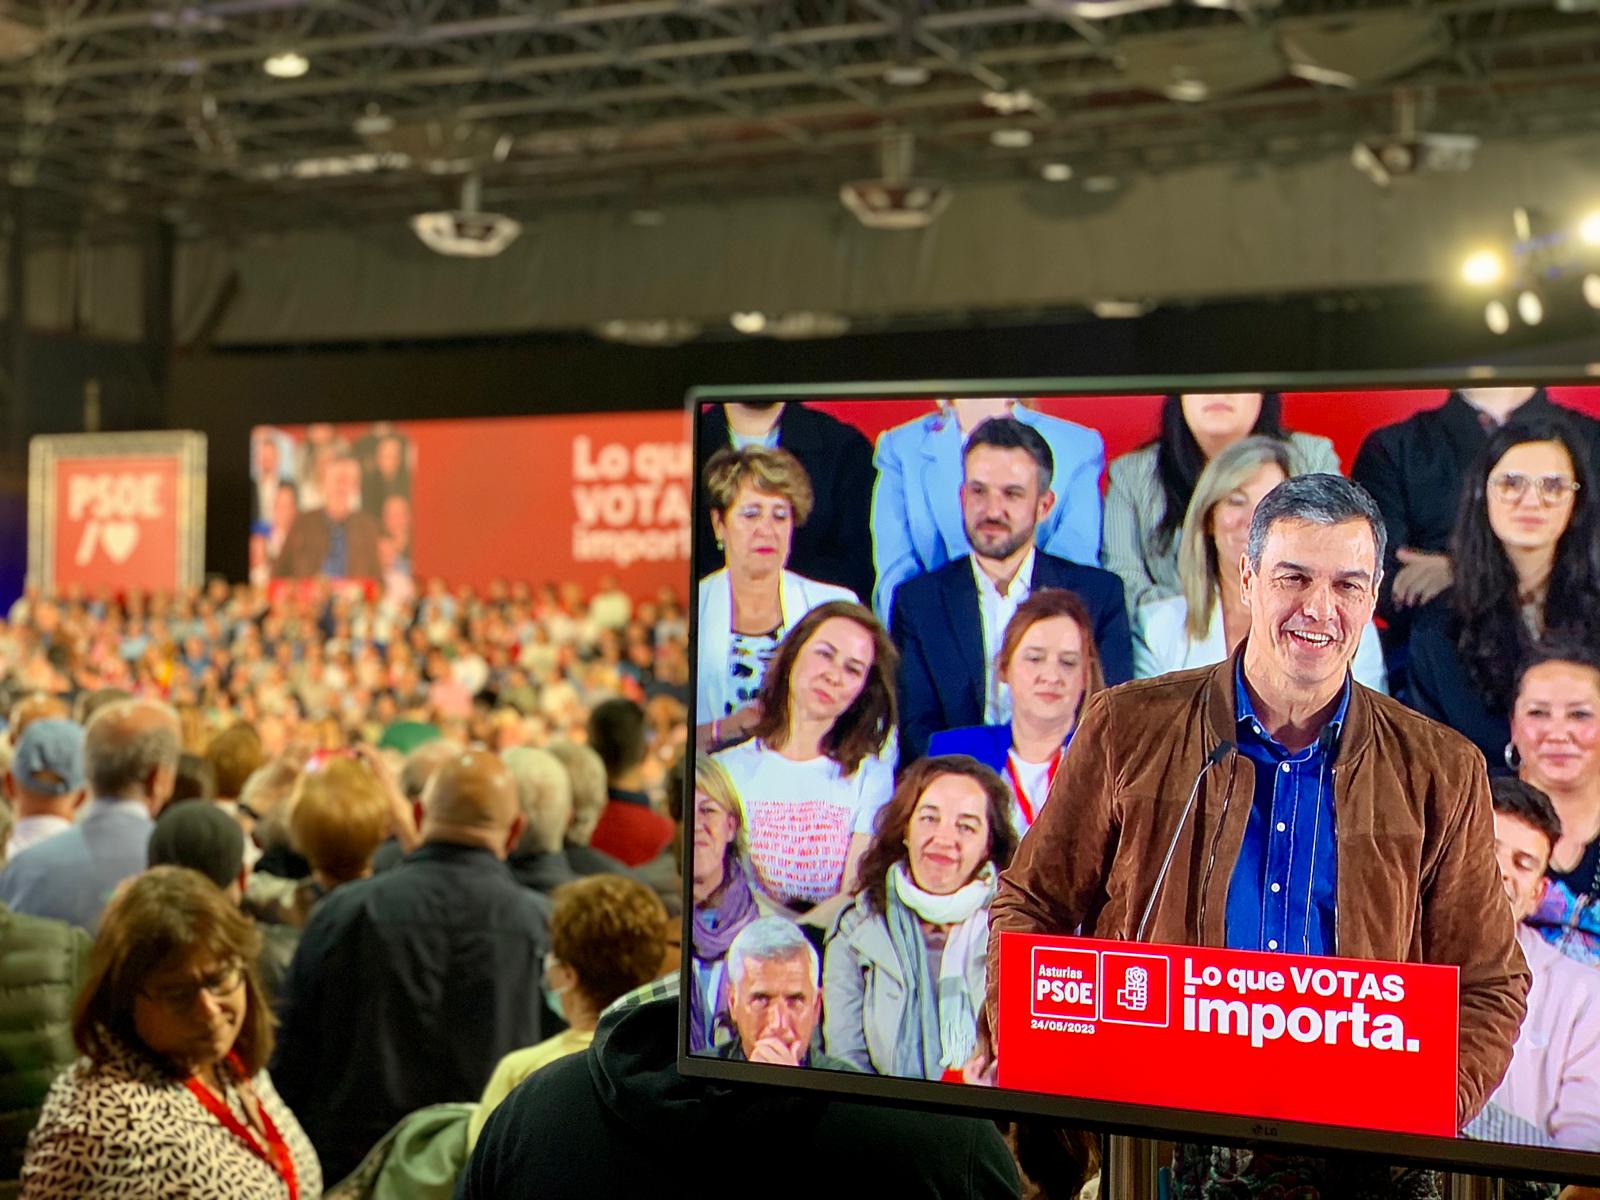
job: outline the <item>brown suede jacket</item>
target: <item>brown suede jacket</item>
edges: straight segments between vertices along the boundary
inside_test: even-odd
[[[1463,1124],[1477,1114],[1506,1071],[1524,1014],[1530,976],[1517,944],[1494,853],[1491,801],[1483,758],[1465,738],[1380,694],[1354,684],[1332,774],[1337,837],[1336,954],[1356,958],[1453,964],[1459,967],[1458,1115]],[[991,911],[991,933],[1018,931],[1133,939],[1191,788],[1209,752],[1235,737],[1235,654],[1219,665],[1126,684],[1092,697],[1044,807],[1001,880]],[[1223,947],[1227,894],[1254,798],[1254,764],[1235,749],[1206,773],[1150,919],[1146,941]],[[988,1023],[995,1029],[998,937],[990,936]]]

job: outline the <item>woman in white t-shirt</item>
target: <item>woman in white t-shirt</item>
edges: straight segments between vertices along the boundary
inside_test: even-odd
[[[752,870],[763,891],[811,924],[826,928],[856,889],[855,868],[872,835],[874,818],[893,790],[892,770],[879,757],[895,723],[895,651],[883,627],[866,607],[847,601],[829,601],[810,610],[781,641],[768,668],[760,693],[760,718],[748,740],[715,755],[736,788],[744,811]]]

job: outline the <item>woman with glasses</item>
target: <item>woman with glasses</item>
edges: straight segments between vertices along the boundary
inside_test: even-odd
[[[1414,707],[1471,738],[1491,764],[1499,762],[1510,739],[1509,721],[1515,667],[1538,639],[1562,638],[1593,646],[1600,634],[1600,523],[1582,442],[1565,419],[1550,417],[1510,423],[1491,435],[1466,482],[1451,546],[1455,585],[1418,616],[1410,641],[1409,700]]]
[[[73,1038],[82,1058],[53,1084],[24,1159],[20,1191],[24,1200],[83,1200],[188,1196],[220,1200],[317,1200],[323,1189],[317,1154],[264,1070],[272,1048],[272,1021],[254,966],[260,943],[249,922],[212,882],[185,867],[156,867],[123,886],[105,910],[73,1017]]]

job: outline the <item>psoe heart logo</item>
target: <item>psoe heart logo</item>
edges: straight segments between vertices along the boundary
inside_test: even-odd
[[[67,518],[70,523],[84,522],[74,556],[77,565],[84,566],[93,561],[98,549],[114,564],[123,565],[133,556],[141,540],[141,522],[162,520],[165,514],[163,479],[158,472],[83,472],[72,475],[67,484]]]

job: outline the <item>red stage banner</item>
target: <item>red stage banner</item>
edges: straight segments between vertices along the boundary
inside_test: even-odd
[[[998,1085],[1010,1089],[1248,1117],[1456,1137],[1458,974],[1456,967],[1004,933],[1000,945]]]
[[[171,590],[198,585],[202,581],[205,501],[205,437],[182,432],[39,436],[30,442],[30,581],[48,590]]]

